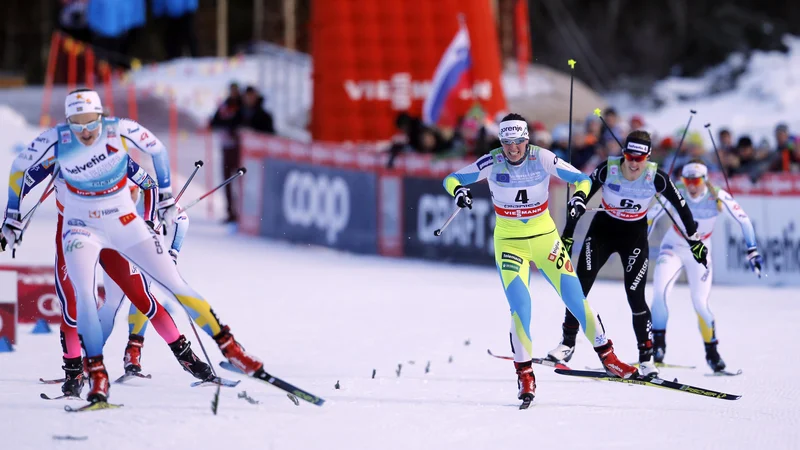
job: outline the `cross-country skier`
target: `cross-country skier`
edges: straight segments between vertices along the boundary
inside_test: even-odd
[[[691,249],[683,237],[686,229],[673,226],[663,238],[654,273],[654,299],[652,304],[654,360],[658,363],[663,361],[666,349],[665,337],[668,315],[666,299],[681,271],[685,268],[693,305],[697,314],[699,328],[705,347],[706,361],[714,372],[724,372],[726,365],[718,353],[715,320],[709,304],[713,273],[713,265],[710,257],[707,268],[694,263]],[[707,178],[708,168],[702,161],[694,160],[682,168],[681,182],[677,185],[698,224],[698,235],[711,252],[710,238],[717,218],[723,212],[730,214],[739,224],[748,247],[747,258],[752,270],[760,274],[762,259],[758,251],[753,225],[745,212],[729,193],[712,185]],[[664,207],[655,204],[647,213],[650,233],[659,219],[664,216]]]
[[[595,215],[587,232],[578,261],[577,273],[584,293],[587,297],[600,270],[612,253],[619,253],[622,262],[625,290],[632,314],[633,326],[639,349],[639,373],[645,376],[655,376],[659,373],[653,361],[651,314],[645,299],[645,288],[647,275],[649,251],[646,216],[649,204],[657,194],[661,194],[676,208],[689,236],[692,258],[705,266],[707,250],[697,232],[697,226],[685,201],[666,173],[657,168],[657,164],[647,161],[651,153],[650,135],[643,131],[633,131],[626,138],[622,157],[610,157],[593,171],[590,177],[592,182],[588,195],[580,190],[574,194],[583,201],[587,201],[602,188],[602,205],[606,210]],[[563,362],[570,360],[574,352],[575,342],[579,321],[571,311],[566,309],[562,340],[559,345],[548,353],[548,359]],[[574,231],[579,217],[569,215],[562,238],[571,253]]]
[[[120,160],[128,161],[127,146],[134,145],[145,151],[163,146],[157,139],[137,123],[124,119],[101,118],[102,107],[96,91],[79,90],[69,94],[65,101],[65,109],[68,123],[49,129],[35,140],[29,149],[19,155],[12,169],[9,185],[10,202],[2,229],[3,238],[11,245],[18,245],[22,227],[20,221],[19,198],[45,178],[47,172],[57,174],[56,193],[59,210],[63,209],[67,198],[78,199],[85,197],[99,200],[100,196],[90,194],[122,186],[123,176],[114,186],[104,189],[106,180],[93,180],[90,188],[75,180],[83,189],[70,184],[69,179],[104,175],[104,168],[114,171],[114,179],[124,174]],[[61,300],[63,313],[62,340],[65,353],[65,372],[68,378],[61,390],[74,390],[79,394],[83,382],[81,376],[80,344],[76,334],[75,293],[69,278],[73,275],[65,266],[66,253],[88,253],[88,251],[75,252],[77,245],[82,248],[87,230],[79,227],[87,221],[76,218],[72,226],[62,212],[59,216],[57,232],[57,291]],[[263,363],[246,354],[230,333],[227,326],[222,326],[205,300],[197,296],[186,295],[178,298],[193,311],[195,319],[208,334],[214,337],[223,353],[230,362],[250,375],[261,369]],[[147,299],[146,307],[152,297],[143,292],[138,295],[130,289],[130,266],[127,260],[115,252],[106,250],[99,254],[101,263],[116,282],[137,305],[136,297]],[[178,211],[169,191],[169,175],[166,162],[161,167],[156,159],[155,164],[158,175],[167,192],[161,194],[162,215],[166,221]],[[53,170],[59,148],[66,149],[67,155],[93,156],[79,165]],[[115,217],[122,214],[110,207],[86,212],[94,222],[105,217]],[[172,349],[177,355],[189,348],[187,343]],[[147,211],[155,210],[155,202],[152,197],[147,203]],[[101,198],[108,199],[119,198],[114,191]],[[71,247],[62,244],[62,240],[71,235]],[[162,308],[149,308],[149,313],[158,313]],[[84,296],[91,290],[84,285]],[[139,286],[146,286],[146,282],[139,280]],[[92,350],[97,353],[96,342]],[[127,202],[132,204],[129,195]],[[154,321],[157,330],[160,326]]]
[[[530,327],[532,308],[529,285],[532,262],[555,289],[569,310],[574,312],[587,337],[593,344],[607,372],[614,376],[628,378],[636,373],[636,369],[620,361],[614,353],[611,339],[607,339],[601,320],[585,299],[568,254],[565,250],[548,209],[549,179],[554,176],[576,185],[577,190],[570,203],[570,213],[579,216],[585,211],[584,199],[590,187],[589,178],[545,148],[529,145],[528,124],[521,115],[512,113],[504,117],[499,126],[499,136],[502,146],[464,168],[447,176],[443,182],[445,189],[454,196],[456,205],[461,208],[472,207],[472,195],[467,185],[486,179],[490,188],[496,215],[494,235],[495,261],[511,311],[511,328],[510,335],[519,389],[518,398],[528,403],[534,398],[536,385],[532,365],[532,349]]]

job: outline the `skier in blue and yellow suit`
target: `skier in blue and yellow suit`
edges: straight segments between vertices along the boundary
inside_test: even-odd
[[[568,205],[569,214],[576,218],[584,213],[586,196],[591,186],[589,178],[548,150],[529,144],[527,122],[519,114],[509,114],[501,121],[499,136],[502,145],[466,167],[447,176],[443,182],[446,191],[455,197],[456,205],[462,208],[472,206],[472,195],[466,186],[484,179],[488,181],[497,218],[494,235],[495,260],[509,305],[512,319],[510,335],[520,390],[518,396],[521,400],[532,399],[535,394],[535,379],[531,365],[532,351],[530,328],[531,315],[530,276],[530,263],[533,263],[554,288],[571,312],[578,318],[586,336],[592,342],[608,374],[628,379],[637,369],[618,360],[613,350],[612,342],[606,338],[604,328],[598,314],[591,308],[582,292],[580,283],[548,210],[549,182],[551,174],[577,187]]]

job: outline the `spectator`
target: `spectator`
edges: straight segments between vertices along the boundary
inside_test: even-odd
[[[603,117],[608,127],[602,131],[600,141],[605,142],[609,140],[616,141],[615,136],[619,137],[623,135],[623,131],[619,124],[619,118],[615,109],[613,108],[607,108],[603,113]],[[622,153],[620,151],[616,153]]]
[[[241,119],[241,125],[263,133],[271,134],[275,134],[273,119],[270,113],[265,110],[263,106],[264,98],[253,86],[248,86],[245,91],[242,102],[242,107],[240,111]]]
[[[759,158],[754,148],[751,138],[748,136],[742,136],[739,139],[735,148],[731,153],[731,164],[729,167],[729,175],[746,175],[755,183],[766,170],[768,162],[763,158]]]
[[[780,124],[776,127],[775,136],[777,142],[777,146],[776,150],[770,159],[770,170],[774,172],[796,172],[800,171],[800,147],[797,142],[797,138],[789,135],[788,125],[784,124]]]
[[[209,126],[213,129],[220,131],[221,140],[223,155],[223,175],[225,179],[232,175],[234,171],[240,167],[240,154],[239,141],[237,131],[240,119],[240,111],[242,107],[242,100],[238,84],[232,82],[229,87],[229,94],[225,101],[220,105],[212,119]],[[233,198],[231,184],[228,184],[225,189],[228,215],[226,222],[235,222],[237,219]]]

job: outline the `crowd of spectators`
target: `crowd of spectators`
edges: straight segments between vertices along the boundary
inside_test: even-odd
[[[642,116],[636,115],[624,120],[613,107],[602,112],[603,118],[613,132],[602,126],[601,119],[592,113],[581,122],[573,122],[571,155],[568,155],[570,129],[567,123],[548,129],[539,121],[529,121],[530,143],[549,149],[584,172],[589,172],[609,156],[619,155],[621,150],[616,138],[622,140],[632,130],[642,129],[651,133],[653,144],[651,160],[668,169],[674,165],[673,174],[679,174],[682,166],[693,159],[701,159],[706,162],[711,173],[720,172],[720,160],[727,176],[745,174],[755,183],[766,172],[800,172],[800,139],[791,135],[787,124],[778,124],[774,129],[775,146],[764,137],[757,142],[747,134],[736,136],[728,129],[720,129],[714,139],[720,154],[718,158],[711,145],[705,143],[700,131],[689,131],[686,135],[680,153],[677,149],[683,130],[677,135],[665,135],[658,130],[650,129]],[[428,127],[418,118],[405,113],[399,114],[396,121],[397,130],[390,148],[389,168],[394,165],[397,158],[406,153],[429,154],[443,158],[457,157],[476,158],[500,146],[497,136],[498,122],[504,113],[494,118],[488,117],[476,106],[471,110],[453,127]]]

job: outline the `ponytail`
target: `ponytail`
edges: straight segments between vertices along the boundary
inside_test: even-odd
[[[710,182],[706,177],[705,182],[705,183],[714,200],[716,201],[716,205],[718,210],[718,212],[722,212],[722,203],[718,196],[717,190],[716,189]]]

